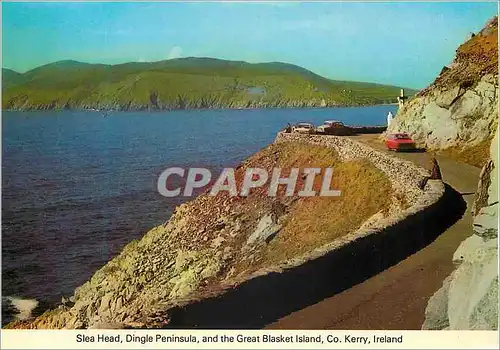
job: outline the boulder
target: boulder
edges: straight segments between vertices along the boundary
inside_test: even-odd
[[[449,275],[443,282],[442,287],[430,298],[427,306],[425,312],[425,318],[424,323],[422,327],[423,330],[441,330],[449,327],[448,312],[448,294],[452,275]]]
[[[481,208],[478,214],[475,218],[473,223],[473,227],[474,231],[477,235],[482,237],[486,239],[493,239],[497,237],[498,233],[498,203],[485,207]]]
[[[256,228],[247,239],[246,248],[250,247],[260,242],[267,241],[271,238],[281,229],[281,225],[277,223],[273,215],[268,214],[262,217],[259,221]]]
[[[496,293],[498,289],[498,277],[497,244],[496,240],[489,240],[481,245],[473,252],[466,255],[464,260],[454,273],[449,287],[448,300],[448,316],[450,329],[462,330],[481,329],[485,330],[498,328],[498,296]]]
[[[475,254],[477,249],[478,249],[484,244],[484,240],[480,236],[472,235],[462,242],[455,252],[453,256],[453,262],[456,264],[460,264],[466,260],[471,260],[473,255]]]

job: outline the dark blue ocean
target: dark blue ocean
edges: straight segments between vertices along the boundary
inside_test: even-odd
[[[74,288],[85,282],[96,270],[118,253],[125,244],[142,235],[150,228],[167,220],[173,209],[184,198],[168,199],[160,196],[156,191],[156,178],[163,169],[173,166],[203,166],[215,168],[234,165],[273,141],[277,132],[289,122],[307,121],[319,124],[328,119],[340,120],[351,125],[384,125],[388,111],[396,112],[396,105],[366,107],[310,109],[212,110],[160,112],[112,112],[106,116],[99,112],[66,111],[54,112],[2,112],[2,285],[3,323],[10,321],[18,309],[31,309],[39,302],[38,312],[73,292]]]

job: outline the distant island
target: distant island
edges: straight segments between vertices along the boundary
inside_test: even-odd
[[[137,62],[113,65],[84,63],[70,60],[56,62],[21,73],[8,69],[2,69],[2,105],[4,110],[50,110],[67,109],[90,110],[160,110],[228,108],[325,107],[370,105],[396,102],[401,87],[362,82],[338,81],[325,78],[299,66],[279,62],[251,64],[246,62],[191,57],[154,62]],[[415,90],[405,89],[409,95],[416,94]]]

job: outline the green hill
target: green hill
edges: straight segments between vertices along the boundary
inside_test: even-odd
[[[22,74],[12,70],[8,69],[2,69],[2,85],[3,89],[7,88],[13,85],[19,84],[22,80]]]
[[[373,104],[396,102],[400,87],[367,83],[330,80],[298,66],[277,62],[252,64],[240,61],[230,61],[208,58],[182,58],[173,60],[145,63],[138,62],[114,65],[91,64],[74,61],[61,61],[42,66],[21,74],[7,69],[2,69],[3,109],[26,110],[55,109],[106,109],[129,110],[166,109],[217,108],[288,107],[306,107]],[[410,95],[416,91],[407,90]]]

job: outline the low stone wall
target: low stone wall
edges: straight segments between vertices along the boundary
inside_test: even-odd
[[[449,204],[445,196],[445,187],[441,180],[430,180],[422,191],[418,185],[422,178],[429,175],[428,171],[411,163],[376,150],[364,144],[345,137],[310,135],[283,132],[278,134],[275,142],[305,142],[334,148],[343,160],[367,159],[388,176],[395,191],[403,195],[406,200],[407,208],[391,212],[389,216],[377,218],[371,225],[365,225],[348,235],[341,237],[306,254],[289,260],[278,265],[262,269],[239,280],[235,279],[209,294],[191,296],[183,300],[178,300],[173,304],[164,305],[170,320],[169,325],[173,327],[230,328],[239,327],[246,328],[250,326],[261,327],[287,314],[305,307],[322,298],[328,297],[368,278],[396,263],[410,254],[422,248],[434,239],[441,207]],[[269,300],[272,300],[273,308],[269,308]]]

